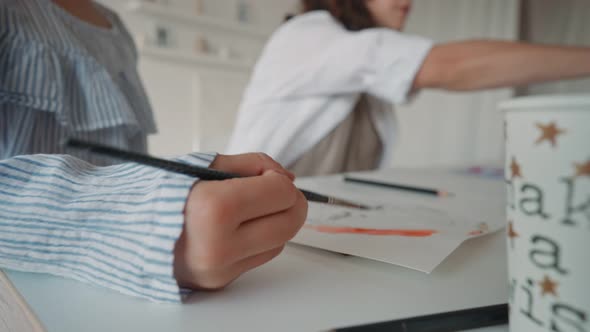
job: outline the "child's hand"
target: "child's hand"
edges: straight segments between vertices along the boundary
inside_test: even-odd
[[[233,156],[219,155],[210,167],[218,170],[252,176],[245,178],[240,178],[221,181],[201,181],[190,191],[185,210],[185,227],[175,247],[174,274],[180,286],[195,289],[216,289],[224,287],[243,273],[269,261],[281,252],[286,242],[294,237],[303,224],[307,214],[307,200],[292,182],[295,177],[266,155],[253,153]]]

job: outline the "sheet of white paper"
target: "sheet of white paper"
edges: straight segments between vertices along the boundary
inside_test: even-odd
[[[449,191],[454,195],[447,197],[439,197],[355,183],[344,182],[341,175],[324,177],[306,178],[297,181],[298,187],[380,208],[372,210],[358,210],[315,203],[310,203],[307,223],[292,242],[395,264],[429,273],[437,266],[465,240],[491,233],[503,228],[505,221],[504,212],[505,198],[503,182],[443,171],[419,170],[397,170],[349,174],[355,177],[393,183],[420,186]]]

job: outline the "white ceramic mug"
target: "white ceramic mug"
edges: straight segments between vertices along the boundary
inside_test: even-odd
[[[590,332],[590,95],[556,95],[518,98],[500,104],[500,109],[505,112],[507,209],[507,224],[510,297],[510,331],[528,332],[541,331],[577,331]]]

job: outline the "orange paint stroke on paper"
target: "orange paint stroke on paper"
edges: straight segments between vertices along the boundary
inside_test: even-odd
[[[317,225],[313,225],[307,224],[303,227],[312,229],[319,232],[335,234],[353,234],[376,235],[396,236],[413,237],[429,237],[439,232],[435,230],[422,229],[420,230],[384,229],[373,229],[369,228],[349,227],[337,226]]]

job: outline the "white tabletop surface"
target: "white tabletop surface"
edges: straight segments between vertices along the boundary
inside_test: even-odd
[[[505,303],[508,297],[505,238],[504,231],[465,242],[429,275],[424,273],[388,264],[290,244],[281,255],[270,263],[246,274],[223,291],[193,294],[187,303],[180,305],[161,305],[139,300],[104,289],[65,279],[46,275],[5,271],[49,332],[108,331],[296,331],[324,331],[332,328],[379,322],[420,315]],[[486,332],[507,331],[506,326],[481,330]],[[501,186],[502,182],[490,181],[490,185]],[[497,217],[504,218],[500,210]]]

